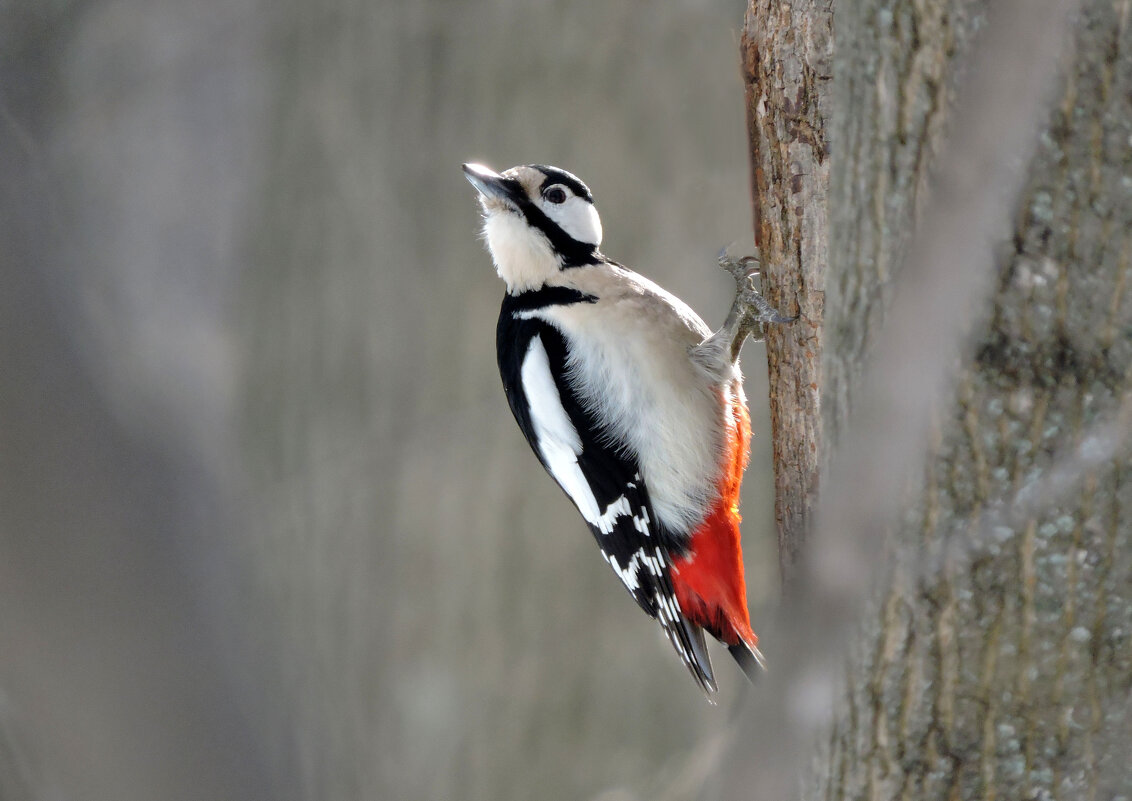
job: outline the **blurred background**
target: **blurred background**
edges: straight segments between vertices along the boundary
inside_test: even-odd
[[[604,219],[604,251],[664,284],[717,326],[728,308],[733,284],[714,264],[720,246],[751,247],[749,187],[738,51],[741,0],[646,2],[354,2],[350,0],[7,0],[0,12],[0,798],[602,799],[681,798],[700,793],[704,760],[718,749],[744,680],[719,648],[720,706],[708,707],[661,635],[603,564],[577,513],[539,467],[508,412],[495,366],[494,325],[503,290],[479,238],[478,206],[459,164],[555,163],[588,181]],[[777,591],[762,347],[750,344],[744,354],[757,441],[744,489],[745,547],[755,629]]]

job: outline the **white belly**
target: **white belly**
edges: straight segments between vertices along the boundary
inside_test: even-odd
[[[708,329],[686,306],[670,307],[667,302],[658,304],[656,297],[632,293],[604,297],[596,304],[583,303],[546,309],[538,314],[564,333],[571,352],[568,377],[587,407],[609,425],[611,436],[625,444],[637,459],[658,520],[674,531],[689,532],[701,522],[717,495],[716,484],[721,465],[730,406],[730,379],[722,387],[690,359],[688,349],[706,337]],[[739,377],[737,367],[729,379]]]

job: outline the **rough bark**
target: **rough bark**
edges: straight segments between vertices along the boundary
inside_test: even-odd
[[[743,72],[746,96],[755,240],[762,261],[763,289],[771,303],[784,313],[799,316],[795,324],[769,327],[766,339],[775,479],[775,512],[783,587],[788,590],[810,521],[819,471],[821,424],[819,397],[825,269],[828,251],[826,198],[829,178],[827,126],[832,45],[832,14],[828,5],[812,1],[781,3],[759,0],[749,5],[742,38]]]
[[[1129,389],[1131,309],[1124,298],[1130,249],[1132,136],[1132,62],[1127,58],[1129,3],[1090,2],[1077,26],[1076,52],[1034,158],[1013,231],[1005,229],[993,300],[952,399],[940,399],[935,443],[918,504],[912,504],[897,535],[895,575],[866,616],[849,661],[847,691],[808,798],[1109,798],[1127,792],[1128,697],[1132,684],[1132,575],[1127,508],[1132,499],[1125,458],[1088,464],[1078,489],[1047,510],[988,523],[1050,483],[1054,471],[1072,469],[1091,448],[1110,445],[1103,436],[1089,443],[1097,423],[1115,416]],[[826,407],[826,430],[837,431],[854,398],[854,381],[890,297],[887,287],[930,174],[934,145],[953,113],[949,94],[985,4],[964,2],[905,4],[882,2],[840,8],[836,74],[844,77],[842,102],[831,135],[837,154],[832,181],[830,305]]]

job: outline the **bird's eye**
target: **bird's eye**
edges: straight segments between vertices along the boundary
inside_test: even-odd
[[[559,204],[566,202],[567,197],[566,193],[562,187],[554,186],[547,190],[544,194],[545,199],[550,203]]]

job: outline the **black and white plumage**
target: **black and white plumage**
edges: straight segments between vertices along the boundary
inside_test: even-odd
[[[657,285],[599,253],[602,229],[589,189],[571,173],[542,165],[518,167],[499,174],[482,165],[464,165],[465,175],[479,191],[485,214],[484,233],[497,270],[507,286],[497,326],[498,362],[510,408],[537,457],[581,513],[606,559],[641,609],[656,618],[693,677],[710,696],[716,685],[703,630],[742,652],[741,665],[762,661],[747,616],[738,539],[738,482],[747,453],[746,408],[739,371],[721,334],[715,336],[690,308]]]
[[[569,378],[569,351],[562,333],[538,316],[553,306],[595,302],[597,298],[557,286],[504,297],[497,328],[497,351],[505,392],[515,418],[539,460],[579,510],[595,538],[606,560],[644,612],[657,619],[680,656],[689,664],[708,664],[702,632],[687,622],[679,612],[668,564],[669,549],[682,550],[687,540],[665,530],[655,518],[637,460],[607,436],[600,421],[590,412]],[[706,690],[712,679],[709,672],[701,681]],[[692,670],[699,681],[702,673]]]

